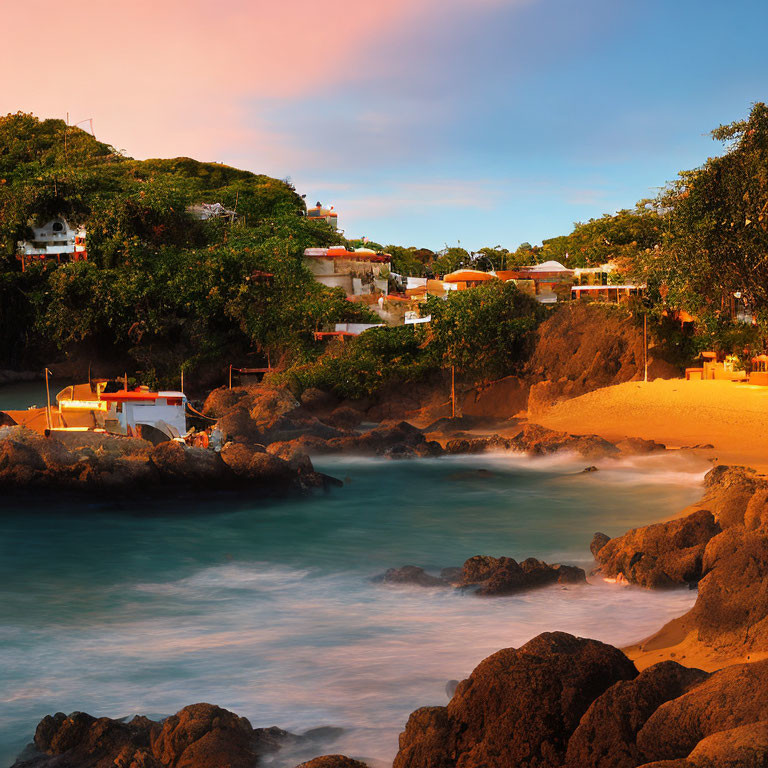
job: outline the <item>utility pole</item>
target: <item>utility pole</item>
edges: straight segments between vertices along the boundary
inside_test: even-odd
[[[50,371],[46,366],[45,371],[45,376],[47,399],[46,415],[47,421],[48,430],[50,431],[52,429],[52,425],[51,404],[50,399],[49,376]]]
[[[452,365],[451,370],[451,396],[452,414],[452,418],[455,418],[455,366]]]
[[[644,354],[644,382],[648,382],[648,356],[647,333],[647,313],[644,313],[644,327],[643,332]]]

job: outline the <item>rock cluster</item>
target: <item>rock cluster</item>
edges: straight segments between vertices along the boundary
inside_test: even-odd
[[[426,573],[423,568],[411,565],[390,569],[373,580],[389,584],[431,587],[449,586],[472,591],[475,595],[490,597],[510,595],[536,588],[557,584],[566,585],[586,584],[586,575],[582,569],[574,566],[555,564],[551,565],[534,558],[529,558],[519,563],[513,558],[478,555],[468,559],[461,568],[447,568],[442,570],[439,577]]]
[[[182,489],[187,490],[247,489],[268,493],[283,493],[325,486],[333,480],[315,472],[309,460],[290,462],[265,452],[264,448],[257,445],[228,446],[220,452],[185,446],[177,442],[165,442],[154,446],[145,440],[94,433],[66,433],[59,436],[44,437],[21,427],[0,427],[0,483],[7,491],[54,490],[83,491],[117,491],[140,494]]]
[[[722,530],[710,511],[699,510],[684,518],[634,529],[619,537],[607,541],[596,551],[595,556],[600,565],[598,571],[602,575],[609,578],[621,577],[628,582],[651,588],[671,587],[698,582],[702,575],[704,552],[709,541]]]
[[[754,768],[768,764],[768,661],[732,666],[710,675],[668,660],[640,672],[619,650],[598,642],[559,633],[545,633],[518,649],[501,650],[486,659],[457,688],[447,707],[427,707],[413,712],[401,737],[394,768],[589,768]]]
[[[705,478],[707,492],[701,504],[711,506],[714,511],[701,509],[684,518],[633,530],[602,545],[595,552],[599,574],[648,587],[666,587],[688,583],[698,583],[698,594],[695,606],[684,616],[674,621],[678,634],[689,635],[722,657],[768,651],[768,480],[745,468],[720,466],[710,471]]]
[[[352,433],[339,437],[323,439],[310,435],[301,437],[290,441],[276,442],[268,446],[268,450],[283,456],[289,456],[301,452],[313,455],[338,454],[350,454],[366,456],[379,456],[391,458],[409,458],[437,456],[443,452],[438,442],[427,440],[422,431],[406,422],[384,423],[373,429],[360,433]]]
[[[573,435],[548,429],[537,424],[526,424],[510,437],[494,435],[484,437],[460,436],[448,440],[444,450],[438,442],[428,440],[423,431],[405,421],[384,421],[373,429],[361,430],[362,420],[371,418],[371,409],[344,404],[338,405],[332,397],[317,390],[305,391],[300,402],[285,388],[261,386],[255,387],[214,390],[203,407],[208,416],[218,418],[218,426],[230,441],[265,445],[269,453],[288,459],[305,455],[350,454],[396,458],[430,457],[443,454],[473,454],[491,451],[513,451],[541,455],[562,451],[573,452],[591,460],[665,450],[664,445],[650,441],[630,438],[615,445],[595,435]],[[442,432],[456,432],[452,423],[443,426]]]
[[[656,442],[637,439],[627,439],[616,445],[596,435],[574,435],[549,429],[537,424],[526,424],[512,437],[493,436],[472,438],[458,438],[448,441],[445,451],[450,454],[479,453],[494,451],[515,451],[528,453],[532,455],[544,455],[562,451],[576,453],[585,458],[591,459],[614,458],[621,456],[665,450],[665,446]]]
[[[248,720],[220,707],[205,703],[190,705],[160,723],[144,717],[136,717],[129,721],[93,717],[81,712],[47,716],[38,724],[33,742],[16,762],[13,768],[253,768],[275,752],[299,747],[312,748],[325,737],[338,735],[338,729],[318,729],[298,736],[275,727],[254,729]],[[363,764],[339,755],[330,755],[312,761],[306,765],[312,768],[366,768]]]

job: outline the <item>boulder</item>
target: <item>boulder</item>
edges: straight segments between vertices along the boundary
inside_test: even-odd
[[[284,387],[261,384],[256,386],[214,390],[207,399],[203,407],[204,413],[218,419],[217,425],[228,439],[233,441],[268,444],[272,442],[290,440],[306,435],[311,435],[324,439],[341,436],[341,431],[321,422]]]
[[[634,680],[623,680],[614,684],[592,703],[569,740],[565,765],[581,768],[635,768],[641,758],[635,742],[638,732],[653,713],[661,704],[680,696],[706,679],[709,675],[701,670],[684,667],[673,661],[665,661],[643,670]]]
[[[686,693],[659,706],[638,732],[636,743],[643,762],[679,759],[688,757],[701,741],[715,734],[768,720],[768,660],[730,666],[712,674],[709,678]],[[707,749],[705,744],[700,755]]]
[[[513,450],[513,444],[511,439],[505,438],[498,435],[494,435],[489,437],[455,438],[447,442],[445,450],[447,454],[475,454],[489,452],[500,452]]]
[[[710,511],[700,510],[683,518],[631,530],[622,536],[610,540],[597,551],[596,558],[599,564],[598,572],[605,577],[614,578],[621,576],[632,583],[651,588],[664,588],[697,582],[702,577],[702,563],[705,548],[710,539],[720,532],[720,527]]]
[[[757,489],[748,502],[745,510],[744,519],[745,528],[749,530],[756,530],[761,529],[768,532],[768,487]]]
[[[155,729],[152,740],[152,753],[161,765],[167,768],[251,768],[261,755],[260,744],[248,720],[224,709],[204,703],[187,706],[178,713],[164,721],[160,729]]]
[[[722,529],[735,525],[744,524],[746,510],[752,498],[758,490],[764,490],[768,487],[768,483],[752,469],[738,466],[718,465],[707,473],[705,477],[705,484],[706,492],[701,504],[712,512]]]
[[[299,737],[277,728],[253,729],[248,720],[219,707],[204,702],[186,707],[162,722],[156,722],[144,717],[136,717],[128,722],[106,718],[97,718],[78,711],[69,715],[61,713],[43,718],[37,727],[33,743],[15,764],[14,768],[252,768],[265,756],[285,747],[317,741],[315,731]],[[331,737],[338,735],[338,729],[329,729]]]
[[[704,553],[703,566],[706,574],[699,584],[699,593],[695,604],[684,620],[687,628],[696,630],[698,639],[711,646],[731,647],[742,652],[752,650],[768,650],[768,533],[732,527],[710,540]]]
[[[700,741],[686,759],[689,768],[764,768],[768,763],[768,719],[758,722],[714,733]]]
[[[413,712],[400,739],[400,748],[393,768],[468,768],[472,766],[535,766],[539,768],[560,768],[565,756],[568,740],[591,703],[619,680],[631,680],[638,674],[634,666],[619,650],[598,642],[558,632],[539,635],[519,649],[504,649],[485,659],[458,688],[447,707],[430,707]]]
[[[333,427],[344,430],[351,430],[359,426],[363,419],[363,414],[358,410],[348,406],[340,406],[334,410],[327,416],[323,417],[322,421],[327,424]]]
[[[154,445],[144,440],[97,433],[66,433],[63,441],[56,437],[45,438],[21,427],[0,429],[0,480],[8,491],[38,492],[48,490],[113,494],[117,491],[137,495],[182,489],[202,491],[255,488],[272,492],[302,491],[331,484],[333,480],[315,472],[308,457],[296,455],[289,462],[268,454],[261,445],[250,443],[230,443],[220,452],[185,445],[174,440]]]
[[[311,411],[325,410],[331,408],[338,403],[338,398],[333,394],[313,387],[305,390],[302,393],[300,398],[301,404]]]
[[[605,534],[597,531],[594,535],[590,545],[590,550],[594,558],[597,558],[598,553],[611,539]]]
[[[166,442],[157,445],[152,450],[150,456],[152,462],[162,477],[168,482],[191,482],[195,484],[217,484],[225,477],[226,469],[219,453],[202,448],[187,447],[177,442]]]
[[[652,440],[647,440],[635,437],[631,437],[620,441],[615,445],[623,455],[645,455],[654,453],[658,453],[666,451],[666,445]]]
[[[461,583],[463,587],[473,586],[479,596],[505,596],[531,589],[556,584],[586,584],[586,575],[582,569],[558,564],[550,565],[534,558],[529,558],[519,563],[513,559],[505,557],[476,556],[467,560],[463,566]]]
[[[526,424],[518,434],[512,438],[511,445],[513,449],[533,454],[548,454],[560,451],[569,451],[577,453],[586,458],[603,458],[619,456],[619,449],[608,441],[595,435],[574,435],[549,429],[537,424]]]
[[[241,442],[258,442],[262,440],[263,436],[250,416],[248,409],[246,407],[238,405],[219,418],[216,425],[227,440]]]
[[[111,768],[117,754],[129,759],[128,764],[135,759],[139,763],[153,768],[158,765],[149,748],[150,736],[150,727],[144,719],[137,719],[128,724],[107,718],[95,718],[85,713],[76,712],[69,715],[61,713],[43,718],[35,731],[34,746],[39,752],[50,757],[64,756],[64,763],[82,768]],[[42,760],[38,759],[35,764],[46,765],[56,765],[56,760]]]

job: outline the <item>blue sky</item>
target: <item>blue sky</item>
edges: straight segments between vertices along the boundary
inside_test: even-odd
[[[96,136],[137,158],[191,156],[291,179],[308,200],[335,205],[345,233],[382,242],[438,248],[459,242],[468,248],[535,242],[570,231],[573,222],[611,212],[653,195],[680,170],[696,167],[721,149],[708,135],[715,126],[745,117],[754,101],[768,101],[768,0],[645,0],[387,0],[338,0],[323,6],[312,0],[229,0],[224,6],[205,0],[29,0],[3,4],[0,19],[8,29],[23,28],[31,17],[47,19],[36,31],[36,56],[30,61],[24,35],[10,36],[0,51],[0,71],[14,73],[0,87],[0,113],[23,109],[45,117],[92,118]],[[61,39],[87,40],[87,55],[61,57]]]
[[[476,9],[454,10],[382,40],[371,39],[371,59],[357,80],[324,83],[315,95],[289,102],[261,101],[251,109],[295,146],[313,149],[299,163],[271,171],[290,176],[309,201],[334,203],[347,235],[366,235],[375,241],[437,248],[459,242],[469,248],[500,244],[511,248],[568,232],[573,222],[611,212],[653,195],[680,170],[697,166],[721,149],[707,133],[721,123],[745,117],[752,102],[768,99],[768,2],[721,3],[684,0],[633,3],[602,0],[535,0],[524,4],[487,3]]]

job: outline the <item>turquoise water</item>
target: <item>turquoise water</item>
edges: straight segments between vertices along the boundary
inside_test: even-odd
[[[622,645],[640,639],[692,605],[694,594],[686,590],[660,594],[599,583],[580,589],[549,588],[510,599],[482,600],[445,590],[386,587],[369,580],[386,568],[411,563],[434,569],[457,564],[478,553],[590,564],[588,545],[596,529],[612,535],[674,513],[700,495],[703,469],[675,455],[602,465],[599,473],[578,474],[585,462],[565,458],[538,460],[505,455],[409,461],[330,459],[316,465],[345,481],[344,487],[311,498],[280,502],[220,497],[160,506],[128,503],[78,505],[62,502],[42,505],[5,501],[0,510],[0,765],[9,765],[43,714],[81,709],[96,715],[169,714],[190,703],[209,700],[248,717],[255,726],[277,725],[296,732],[327,724],[347,729],[337,741],[313,752],[345,752],[390,764],[408,713],[420,705],[445,703],[445,681],[466,676],[481,659],[499,648],[520,644],[541,631],[560,629]]]
[[[0,386],[0,410],[10,409],[14,410],[25,409],[32,406],[44,407],[46,403],[46,387],[45,380],[31,382],[24,382],[10,385]],[[51,402],[55,403],[56,394],[72,382],[60,379],[49,379]]]

